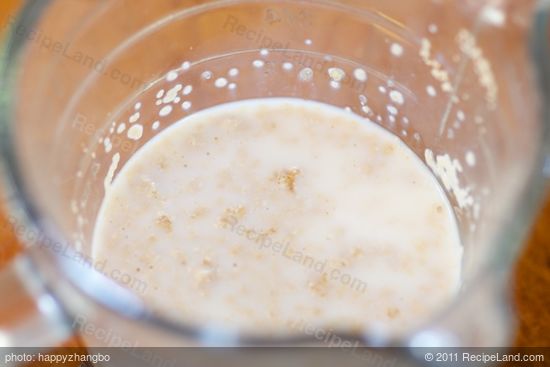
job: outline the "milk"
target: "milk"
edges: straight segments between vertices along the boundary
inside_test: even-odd
[[[303,324],[322,330],[382,332],[390,336],[399,336],[429,320],[451,301],[459,287],[462,249],[455,220],[448,201],[437,181],[421,160],[393,134],[352,113],[320,103],[295,99],[257,99],[226,104],[195,113],[172,125],[143,146],[124,166],[108,189],[97,219],[93,245],[93,257],[98,261],[108,259],[109,267],[147,282],[147,288],[142,297],[156,312],[194,326],[213,325],[255,334],[303,333]]]

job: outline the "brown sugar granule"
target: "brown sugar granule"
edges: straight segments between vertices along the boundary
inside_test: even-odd
[[[172,222],[169,217],[165,215],[162,215],[158,217],[156,221],[156,224],[168,232],[171,232],[172,230]]]
[[[246,215],[246,210],[243,206],[239,206],[235,208],[226,208],[220,219],[220,223],[222,228],[233,227]]]
[[[394,153],[396,149],[396,147],[392,144],[385,144],[382,149],[382,152],[386,155],[390,155]]]
[[[388,308],[387,311],[387,316],[391,319],[395,319],[400,313],[399,309],[395,308]]]
[[[210,257],[204,257],[202,261],[202,265],[209,267],[212,267],[213,265],[213,263]]]
[[[207,209],[203,207],[198,207],[200,208],[196,208],[190,215],[190,218],[193,219],[197,219],[207,214],[208,210]]]
[[[301,172],[298,168],[284,170],[275,174],[275,181],[280,185],[287,189],[289,191],[293,193],[295,192],[296,182],[296,178]]]
[[[321,297],[322,297],[326,296],[327,292],[328,284],[328,278],[326,273],[323,273],[323,274],[320,278],[313,282],[309,282],[309,288],[317,295]]]
[[[211,282],[215,279],[215,273],[213,270],[209,269],[203,269],[195,272],[194,276],[196,283],[197,287],[202,287]]]

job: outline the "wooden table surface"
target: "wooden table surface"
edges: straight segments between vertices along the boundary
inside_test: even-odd
[[[517,313],[517,333],[515,339],[515,346],[550,346],[550,295],[550,196],[546,201],[538,219],[533,228],[520,257],[517,262],[513,277],[510,281],[510,287]],[[0,212],[0,266],[10,261],[21,249],[6,219],[5,215]],[[0,0],[0,20],[3,24],[7,14],[12,14],[21,1],[17,0]],[[76,337],[66,342],[68,346],[79,345],[79,341]]]

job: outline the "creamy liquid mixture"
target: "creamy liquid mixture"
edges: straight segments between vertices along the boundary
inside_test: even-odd
[[[99,261],[108,259],[109,267],[130,274],[148,284],[143,298],[158,311],[183,321],[195,324],[220,325],[254,333],[300,332],[301,325],[356,331],[375,328],[397,336],[429,318],[456,295],[459,284],[462,249],[449,203],[436,180],[420,159],[395,136],[351,113],[324,104],[294,99],[261,99],[223,105],[194,114],[168,128],[145,145],[123,168],[109,189],[100,212],[94,234],[94,257]]]

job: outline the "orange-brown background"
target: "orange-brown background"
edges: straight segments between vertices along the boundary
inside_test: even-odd
[[[518,326],[514,345],[521,346],[550,346],[550,295],[550,198],[549,196],[535,225],[520,257],[517,262],[513,277],[510,281],[510,288],[517,312]],[[19,252],[21,248],[10,229],[4,214],[0,211],[0,267],[8,262]],[[12,14],[20,4],[22,0],[0,0],[0,19],[4,19],[8,14]],[[79,345],[79,338],[75,337],[67,342],[67,346]]]

